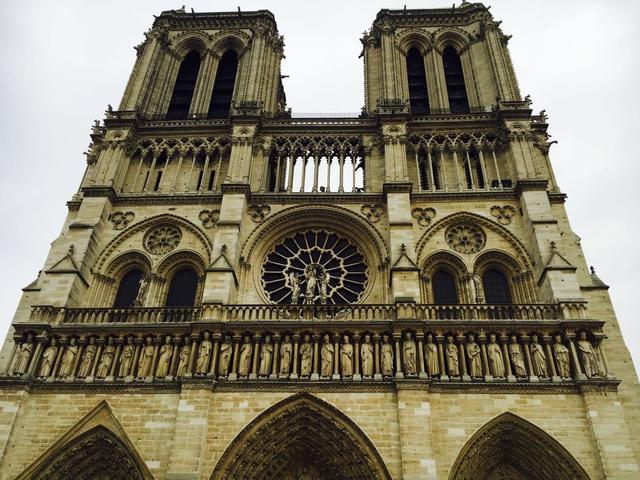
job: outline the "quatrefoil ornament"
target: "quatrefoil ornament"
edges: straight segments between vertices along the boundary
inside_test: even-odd
[[[220,214],[220,210],[215,209],[213,210],[202,210],[199,214],[199,218],[202,223],[204,228],[209,229],[214,227],[217,223],[219,219]]]
[[[495,217],[499,223],[503,225],[507,225],[512,222],[512,218],[516,212],[515,208],[508,205],[503,206],[493,206],[490,210],[491,215]]]
[[[361,213],[366,217],[369,222],[373,223],[377,223],[380,219],[384,211],[384,207],[380,204],[363,204],[361,208]]]
[[[436,210],[430,207],[422,208],[417,207],[412,210],[412,216],[417,220],[418,224],[422,226],[426,226],[430,224],[432,218],[434,218],[436,214]]]

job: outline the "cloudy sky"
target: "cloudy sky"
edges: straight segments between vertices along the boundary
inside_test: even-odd
[[[0,117],[0,172],[0,271],[3,279],[0,294],[0,338],[4,338],[23,287],[33,280],[44,262],[51,241],[57,236],[66,214],[65,202],[71,198],[83,174],[91,121],[102,117],[106,104],[118,105],[135,58],[134,47],[160,11],[180,7],[181,0],[173,2],[154,0],[68,1],[0,0],[0,105],[6,110]],[[552,148],[552,160],[560,186],[569,195],[567,206],[574,230],[581,236],[587,259],[609,286],[627,344],[640,367],[640,323],[633,302],[640,289],[640,261],[635,236],[640,234],[638,219],[640,165],[635,143],[638,134],[640,105],[638,94],[640,29],[640,1],[554,1],[494,0],[491,10],[506,34],[514,34],[509,44],[522,92],[532,96],[535,111],[546,109],[550,119],[550,133],[560,142]],[[210,11],[271,9],[286,43],[283,67],[288,104],[297,112],[358,112],[364,102],[360,37],[380,8],[432,8],[452,6],[452,0],[318,1],[284,1],[210,0],[189,2],[187,9]]]

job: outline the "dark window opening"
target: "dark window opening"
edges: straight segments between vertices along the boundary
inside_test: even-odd
[[[427,190],[430,188],[429,183],[428,171],[429,167],[426,160],[422,159],[418,164],[419,172],[418,171],[419,177],[421,190]]]
[[[168,119],[186,119],[188,116],[201,62],[199,52],[193,51],[186,55],[181,63],[176,80],[166,117]]]
[[[202,183],[204,172],[205,171],[201,170],[199,172],[197,181],[196,190],[200,190]]]
[[[491,268],[484,273],[482,277],[483,287],[487,304],[508,304],[512,303],[511,294],[508,281],[505,275],[500,271],[494,268]]]
[[[156,181],[154,187],[154,191],[158,191],[160,186],[161,181],[163,172],[162,170],[159,170],[156,177]]]
[[[469,113],[469,105],[466,90],[461,62],[456,50],[453,47],[449,46],[444,49],[443,58],[444,70],[450,108],[450,113]]]
[[[208,111],[209,118],[228,117],[230,109],[235,83],[238,64],[238,60],[236,52],[232,50],[227,50],[222,56],[219,62]]]
[[[271,155],[269,160],[268,177],[268,192],[275,192],[277,184],[277,171],[278,157],[275,151]]]
[[[484,189],[485,185],[485,181],[479,157],[476,152],[469,152],[469,162],[467,162],[465,154],[464,165],[464,169],[467,188],[470,189],[474,188]]]
[[[196,272],[191,268],[187,267],[179,270],[172,277],[167,298],[166,305],[168,307],[191,307],[194,305],[198,282],[198,278]]]
[[[445,270],[439,270],[433,275],[432,282],[434,301],[435,304],[443,305],[458,304],[458,298],[455,279],[451,273]]]
[[[409,88],[409,93],[411,113],[415,115],[422,115],[429,114],[430,109],[429,104],[426,77],[424,64],[424,60],[418,49],[414,47],[410,49],[407,55],[407,73]]]
[[[213,191],[214,187],[214,182],[216,174],[216,172],[215,171],[211,171],[209,178],[208,186],[208,190],[211,191]]]
[[[115,308],[130,308],[134,306],[134,303],[137,297],[140,286],[140,282],[143,276],[143,272],[138,269],[133,269],[126,273],[121,280],[118,289],[113,306]]]

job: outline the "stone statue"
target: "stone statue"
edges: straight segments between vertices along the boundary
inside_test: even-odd
[[[332,377],[333,368],[334,346],[332,343],[329,335],[325,334],[323,337],[323,344],[321,350],[321,368],[320,377]]]
[[[538,336],[534,334],[530,345],[530,349],[532,360],[532,365],[534,374],[540,377],[548,377],[547,371],[546,358],[543,347],[538,341]]]
[[[438,352],[437,345],[433,343],[433,336],[429,333],[426,338],[425,350],[426,356],[427,369],[429,376],[434,377],[440,375],[440,369],[438,357]]]
[[[93,363],[96,354],[97,348],[94,337],[89,337],[89,344],[86,346],[77,375],[78,378],[85,378],[90,376]]]
[[[51,339],[51,343],[43,353],[41,363],[39,368],[38,377],[43,378],[50,376],[53,368],[58,350],[57,340],[55,337]]]
[[[144,301],[148,287],[149,280],[147,276],[142,276],[139,282],[139,286],[137,295],[134,301],[134,306],[139,307],[144,306]]]
[[[340,346],[340,365],[343,378],[344,377],[353,377],[353,345],[349,343],[349,335],[343,335],[343,340]]]
[[[491,334],[489,338],[489,344],[487,347],[487,354],[489,367],[490,371],[493,376],[498,378],[505,377],[505,368],[501,350],[500,346],[496,342],[496,334]]]
[[[59,371],[58,376],[63,379],[73,375],[73,367],[74,367],[79,348],[77,345],[75,337],[71,337],[63,355],[61,365]]]
[[[303,342],[300,348],[300,354],[301,358],[300,362],[300,377],[308,377],[311,375],[312,363],[312,359],[313,349],[311,343],[310,334],[305,334],[303,338]]]
[[[579,338],[577,343],[578,351],[579,351],[585,373],[587,377],[595,377],[599,376],[599,368],[596,355],[591,342],[588,340],[586,332],[583,331],[579,333]]]
[[[312,265],[307,265],[304,271],[304,275],[306,279],[306,295],[305,295],[307,303],[312,303],[315,295],[315,291],[317,283],[317,279],[315,273],[315,267]]]
[[[146,343],[142,349],[138,363],[138,367],[137,378],[142,379],[152,375],[153,360],[154,352],[153,340],[151,336],[146,337]]]
[[[172,337],[169,335],[167,335],[163,344],[160,349],[158,363],[156,371],[156,377],[163,378],[169,375],[169,371],[171,366],[171,361],[173,356],[174,348],[172,344]]]
[[[394,358],[393,347],[391,343],[388,335],[384,334],[382,337],[381,350],[380,354],[381,356],[381,371],[382,375],[386,377],[393,376],[393,364]]]
[[[244,337],[243,342],[240,349],[239,368],[238,375],[246,377],[251,373],[251,366],[252,360],[253,346],[251,342],[251,337],[247,335]]]
[[[100,361],[96,370],[96,378],[103,378],[107,377],[110,373],[111,368],[115,357],[116,348],[115,343],[113,337],[109,337],[106,345],[103,351]]]
[[[402,347],[403,347],[403,358],[405,371],[406,375],[417,375],[416,352],[416,345],[410,332],[406,332]]]
[[[205,331],[203,335],[203,339],[200,344],[198,355],[196,363],[196,375],[206,375],[208,370],[208,365],[212,350],[212,344],[210,334],[208,331]]]
[[[482,377],[483,374],[482,369],[481,350],[479,346],[475,341],[475,337],[473,334],[469,334],[468,341],[466,346],[466,350],[469,361],[469,373],[471,377]]]
[[[279,374],[283,376],[289,375],[291,366],[292,351],[291,336],[287,334],[284,337],[280,350],[280,363]]]
[[[134,353],[133,336],[128,336],[120,356],[120,364],[118,376],[123,377],[130,376],[133,359]]]
[[[330,275],[322,268],[318,278],[319,286],[319,294],[321,303],[325,304],[328,297],[328,290]]]
[[[360,353],[361,360],[362,376],[365,377],[373,377],[374,371],[374,347],[371,341],[371,337],[369,334],[365,334],[363,340]]]
[[[456,377],[460,376],[459,356],[458,349],[455,343],[453,336],[448,336],[447,339],[446,351],[448,371],[448,375],[451,376]]]
[[[569,350],[562,342],[561,335],[555,335],[555,343],[553,349],[555,359],[557,367],[558,375],[562,378],[571,378],[570,367],[570,363]]]
[[[516,377],[526,377],[527,373],[521,348],[515,335],[511,336],[511,342],[508,347],[509,353],[510,358],[513,366],[513,371]]]
[[[14,374],[18,375],[22,375],[27,373],[30,359],[33,348],[33,335],[29,332],[25,341],[20,345],[16,363],[14,370]]]
[[[229,335],[225,335],[220,347],[220,355],[218,365],[218,375],[224,377],[228,375],[231,358],[233,349],[232,340]]]
[[[176,373],[176,377],[183,377],[190,372],[189,371],[190,365],[189,365],[192,348],[191,338],[188,334],[184,339],[184,344],[180,350],[178,367]]]
[[[300,279],[299,275],[292,271],[288,274],[289,285],[291,292],[291,297],[290,304],[296,304],[299,302],[300,292],[301,294],[300,285]]]
[[[272,360],[273,356],[274,346],[271,340],[271,336],[266,334],[260,355],[259,376],[263,377],[267,377],[270,373]]]

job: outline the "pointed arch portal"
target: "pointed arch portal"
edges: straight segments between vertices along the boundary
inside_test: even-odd
[[[246,480],[255,479],[266,479],[291,480],[301,478],[311,478],[319,480],[356,480],[391,479],[390,475],[379,454],[372,443],[354,422],[336,408],[317,398],[307,394],[301,394],[286,399],[265,411],[247,426],[231,443],[220,459],[211,476],[211,480],[242,478]]]
[[[567,450],[557,441],[541,429],[527,421],[511,413],[505,413],[490,421],[474,434],[460,452],[448,480],[589,480],[589,476]]]

